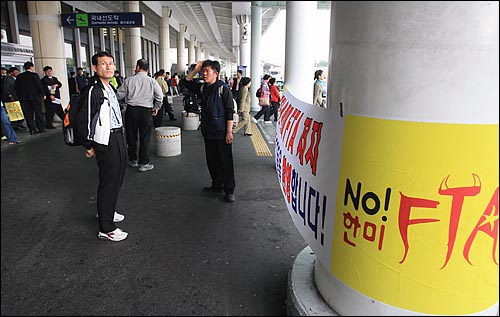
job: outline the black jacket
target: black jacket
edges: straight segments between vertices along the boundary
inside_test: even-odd
[[[17,76],[14,86],[18,97],[20,101],[42,101],[42,99],[45,94],[39,75],[37,73],[29,71],[25,71]]]
[[[53,84],[57,84],[57,86],[54,94],[55,98],[60,98],[60,88],[62,87],[62,83],[59,81],[57,77],[53,76],[50,78],[46,76],[44,76],[41,80],[43,88],[44,88],[46,96],[47,96],[46,101],[50,101],[50,97],[51,93],[49,87],[53,85]]]
[[[227,84],[220,80],[211,85],[207,85],[199,82],[189,81],[183,78],[180,82],[180,85],[195,93],[201,97],[201,130],[204,138],[210,139],[221,140],[225,139],[227,128],[226,121],[233,121],[234,107],[232,94]],[[223,86],[222,94],[219,94],[219,87]]]
[[[105,99],[104,92],[104,85],[96,75],[89,80],[89,83],[80,94],[78,103],[81,108],[78,114],[78,129],[77,129],[79,136],[83,140],[83,146],[87,149],[94,147],[106,148],[106,146],[94,142],[93,139],[95,132],[97,122],[96,118],[98,118],[101,105],[102,105]],[[114,89],[115,88],[110,85]]]

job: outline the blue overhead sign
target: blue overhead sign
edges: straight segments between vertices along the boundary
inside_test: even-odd
[[[86,28],[95,27],[144,27],[144,17],[142,13],[136,12],[130,12],[128,13],[83,13],[61,14],[61,26],[66,27]]]

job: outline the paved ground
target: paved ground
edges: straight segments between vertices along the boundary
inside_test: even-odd
[[[257,156],[250,137],[244,137],[241,129],[236,136],[233,148],[237,183],[235,203],[225,203],[219,195],[202,193],[201,188],[211,183],[205,162],[203,140],[199,131],[181,131],[182,154],[174,157],[159,157],[154,154],[156,146],[154,136],[150,150],[154,170],[143,173],[133,168],[128,168],[120,195],[118,210],[127,217],[119,226],[130,233],[122,243],[97,240],[96,200],[97,170],[95,160],[85,158],[83,148],[72,148],[64,145],[60,128],[38,135],[19,134],[24,143],[11,146],[1,141],[1,315],[252,315],[269,316],[286,314],[285,303],[287,287],[287,275],[296,257],[306,245],[290,219],[276,179],[273,156]],[[258,123],[272,154],[273,125]],[[175,98],[174,110],[181,119],[181,98]],[[182,120],[171,122],[164,118],[163,125],[182,126]]]

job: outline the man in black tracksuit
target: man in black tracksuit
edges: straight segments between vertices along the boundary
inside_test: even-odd
[[[210,175],[212,179],[212,183],[210,187],[205,187],[203,190],[213,192],[221,192],[223,189],[225,193],[224,200],[227,202],[235,202],[234,192],[235,186],[234,167],[232,154],[232,150],[233,132],[232,134],[234,107],[232,93],[228,86],[222,81],[218,79],[220,71],[220,65],[218,61],[206,60],[198,62],[193,70],[182,80],[180,84],[201,97],[201,129],[205,142],[206,159]],[[204,83],[194,82],[192,80],[196,73],[200,73]]]

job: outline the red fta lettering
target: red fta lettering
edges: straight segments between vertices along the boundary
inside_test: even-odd
[[[440,269],[443,269],[447,264],[451,256],[456,238],[457,230],[460,221],[460,217],[462,210],[464,199],[467,196],[476,196],[481,190],[481,184],[478,175],[472,173],[474,181],[474,185],[467,187],[462,187],[448,188],[447,182],[449,175],[442,181],[438,193],[442,195],[452,196],[452,204],[450,214],[449,228],[448,235],[448,242],[447,244],[448,248],[446,257],[445,262]],[[479,185],[476,185],[476,178],[478,179]],[[446,187],[447,188],[443,188],[443,182]]]
[[[399,217],[398,221],[400,234],[405,248],[403,258],[399,263],[402,264],[405,260],[407,256],[409,248],[408,235],[408,229],[409,225],[414,225],[422,223],[437,222],[439,221],[439,219],[427,218],[414,219],[410,219],[410,212],[413,207],[418,208],[437,208],[438,203],[440,202],[436,201],[419,198],[405,196],[404,194],[400,192],[400,198],[401,196],[399,211]]]
[[[498,262],[495,255],[495,251],[497,247],[498,241],[498,236],[499,228],[498,219],[499,197],[499,188],[497,187],[485,210],[479,219],[476,225],[469,236],[464,246],[463,255],[467,262],[471,265],[473,265],[469,259],[469,253],[473,242],[478,232],[482,231],[493,239],[492,252],[492,258],[495,264],[498,265]]]

